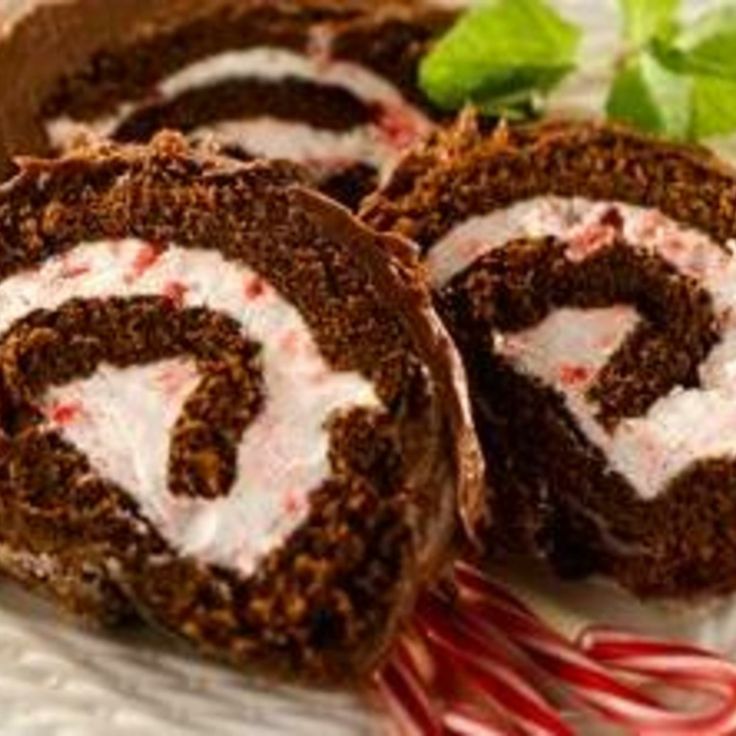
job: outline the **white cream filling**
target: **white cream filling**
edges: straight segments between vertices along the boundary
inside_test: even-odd
[[[315,129],[307,124],[290,122],[269,118],[258,118],[253,120],[217,122],[191,131],[189,135],[190,140],[197,143],[213,142],[218,145],[223,142],[270,159],[284,159],[326,170],[338,170],[356,162],[368,164],[380,171],[384,169],[386,162],[395,159],[395,150],[379,134],[378,130],[370,126],[361,126],[349,131],[338,133],[332,131]]]
[[[355,162],[371,164],[387,175],[402,150],[428,132],[432,125],[419,110],[406,102],[397,87],[375,73],[355,63],[331,60],[328,55],[306,55],[280,48],[256,47],[245,50],[226,51],[188,65],[160,81],[152,92],[156,99],[171,100],[189,91],[203,88],[227,81],[253,79],[277,82],[290,78],[337,86],[382,111],[383,122],[377,125],[366,125],[344,132],[318,129],[304,123],[278,120],[265,116],[244,120],[223,120],[191,131],[192,140],[212,139],[220,145],[241,146],[253,154],[273,158],[283,158],[302,163],[337,166]],[[64,116],[47,122],[47,131],[52,144],[60,150],[67,150],[91,135],[104,138],[111,136],[121,123],[145,105],[145,100],[122,102],[113,114],[90,121],[80,121]]]
[[[567,258],[580,261],[611,241],[613,232],[604,215],[614,206],[623,220],[623,232],[627,242],[655,251],[681,272],[697,280],[712,295],[723,338],[699,367],[700,389],[677,388],[654,403],[645,416],[622,420],[611,434],[596,421],[597,406],[585,397],[586,388],[639,321],[634,309],[624,304],[600,310],[560,309],[529,330],[494,337],[497,349],[517,366],[560,392],[585,435],[605,453],[612,469],[622,474],[644,499],[656,498],[673,478],[698,459],[736,457],[736,262],[730,241],[726,252],[703,233],[683,226],[657,211],[622,203],[595,202],[587,199],[544,196],[517,203],[510,207],[462,222],[431,248],[427,260],[434,286],[441,287],[484,255],[517,239],[553,236],[567,244]]]
[[[171,430],[184,402],[200,379],[193,358],[184,358],[121,369],[103,363],[92,376],[49,389],[39,401],[48,418],[48,428],[56,429],[88,456],[97,473],[118,484],[138,502],[142,512],[176,551],[250,575],[261,557],[279,546],[307,519],[310,495],[330,474],[326,425],[333,413],[358,407],[381,408],[372,384],[355,372],[336,372],[324,361],[301,314],[244,264],[226,260],[218,251],[170,246],[156,259],[149,245],[137,240],[82,243],[63,256],[48,260],[40,268],[11,277],[0,284],[0,332],[36,308],[54,310],[71,298],[170,294],[174,284],[183,307],[203,306],[225,313],[242,324],[244,336],[261,344],[265,397],[264,407],[246,430],[238,449],[236,480],[227,496],[211,500],[174,497],[167,488],[167,464]]]

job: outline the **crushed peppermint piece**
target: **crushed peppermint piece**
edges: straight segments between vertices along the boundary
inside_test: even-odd
[[[391,147],[399,150],[403,150],[414,144],[425,132],[423,122],[408,107],[395,104],[382,103],[379,107],[378,118],[378,128],[381,139]]]
[[[91,270],[91,266],[86,263],[70,263],[65,260],[62,264],[60,275],[62,279],[70,279],[77,278],[83,275],[88,274]]]
[[[186,295],[189,289],[188,289],[187,285],[179,281],[169,281],[164,285],[163,292],[164,296],[172,302],[176,308],[180,308],[184,306]]]
[[[266,289],[266,284],[260,277],[256,276],[257,277],[248,277],[245,281],[244,291],[246,300],[255,300],[265,295]]]
[[[300,346],[300,336],[295,330],[289,330],[281,337],[280,345],[283,351],[290,356],[294,356],[299,352]]]
[[[50,421],[59,426],[67,426],[73,423],[79,419],[83,412],[83,408],[80,402],[76,401],[69,401],[67,402],[54,402],[48,409],[47,414]]]
[[[142,243],[139,248],[132,263],[131,271],[128,276],[128,281],[133,281],[139,278],[149,269],[154,265],[161,255],[161,250],[151,243]]]
[[[618,229],[607,224],[592,223],[581,225],[570,233],[568,242],[567,255],[571,261],[580,261],[584,260],[594,253],[613,244],[616,240]]]
[[[302,508],[302,503],[296,492],[293,491],[285,496],[283,504],[283,509],[286,514],[290,516],[300,513]]]
[[[559,368],[559,380],[566,385],[571,386],[583,384],[589,381],[592,374],[590,369],[584,365],[568,364],[562,364]]]

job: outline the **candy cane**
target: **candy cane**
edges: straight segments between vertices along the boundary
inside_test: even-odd
[[[464,562],[455,567],[456,601],[433,591],[419,601],[411,632],[403,636],[390,663],[377,677],[380,689],[403,733],[413,736],[433,736],[441,733],[456,736],[565,736],[574,733],[547,695],[550,680],[570,694],[573,708],[589,712],[642,736],[725,736],[736,732],[736,666],[698,647],[601,627],[589,627],[572,643],[545,624],[533,610],[504,587]],[[668,707],[648,692],[653,684],[714,697],[719,702],[699,711],[683,712]],[[540,671],[550,679],[540,679]]]
[[[579,645],[586,654],[611,668],[674,686],[709,693],[725,701],[721,708],[713,713],[721,733],[736,732],[736,665],[700,648],[680,643],[663,641],[653,638],[610,629],[605,627],[590,627],[579,637]]]
[[[527,683],[523,672],[488,640],[482,638],[467,624],[462,615],[455,615],[450,606],[437,596],[429,595],[421,604],[418,613],[418,626],[423,628],[428,640],[434,647],[440,662],[446,662],[461,680],[466,690],[500,707],[507,718],[521,733],[556,736],[571,736],[572,732],[549,703]]]
[[[437,593],[429,593],[419,602],[412,632],[400,638],[390,663],[376,676],[377,687],[402,733],[412,736],[438,733],[437,713],[444,732],[461,736],[490,736],[496,734],[523,736],[573,736],[554,706],[530,684],[534,679],[527,668],[500,642],[478,631],[449,601]]]
[[[387,705],[390,713],[403,736],[441,736],[441,718],[436,706],[432,701],[404,639],[400,639],[396,646],[392,660],[375,678],[378,691]]]
[[[477,709],[470,706],[461,704],[447,710],[444,716],[443,722],[447,730],[455,736],[508,736],[509,732],[502,726],[495,725],[488,720],[487,716]]]
[[[498,628],[502,628],[539,666],[563,683],[581,699],[609,720],[616,722],[640,734],[708,734],[712,736],[736,731],[736,667],[698,648],[601,628],[590,628],[583,633],[574,645],[546,626],[528,607],[503,588],[472,567],[461,563],[455,572],[463,600],[481,619],[490,621]],[[683,713],[670,710],[638,687],[616,677],[616,672],[645,678],[671,686],[686,687],[687,691],[719,696],[722,702],[719,706],[703,712]]]

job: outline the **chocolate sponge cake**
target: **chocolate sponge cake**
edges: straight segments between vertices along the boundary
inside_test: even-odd
[[[481,134],[470,114],[410,157],[383,191],[365,205],[365,220],[380,228],[400,231],[420,243],[442,313],[463,352],[470,379],[476,420],[486,454],[489,486],[494,489],[496,524],[494,550],[542,554],[564,575],[603,573],[642,597],[692,599],[736,590],[736,262],[736,176],[701,150],[667,145],[612,126],[553,123]]]
[[[479,454],[465,402],[461,364],[433,311],[406,241],[370,232],[339,206],[301,186],[299,172],[287,164],[245,163],[190,153],[180,137],[165,134],[148,147],[109,145],[52,161],[24,160],[20,174],[0,190],[0,568],[52,596],[77,613],[109,622],[131,611],[237,665],[312,682],[342,683],[368,672],[377,662],[418,591],[442,563],[453,533],[458,501],[470,525],[481,511]]]
[[[126,141],[145,142],[162,127],[181,130],[193,141],[215,143],[232,155],[286,158],[307,165],[323,189],[349,203],[355,203],[386,173],[402,151],[431,128],[429,105],[415,86],[416,66],[432,38],[448,24],[454,15],[423,0],[115,0],[78,0],[40,7],[14,26],[0,45],[0,133],[9,155],[65,150],[91,134]]]

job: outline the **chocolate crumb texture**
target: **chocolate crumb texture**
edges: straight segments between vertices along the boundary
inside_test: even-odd
[[[201,146],[213,147],[243,159],[262,157],[291,159],[305,166],[318,187],[353,207],[375,187],[405,149],[428,132],[439,115],[416,85],[418,64],[435,37],[450,25],[456,13],[426,0],[269,0],[122,0],[113,7],[103,0],[77,0],[62,5],[44,4],[19,19],[0,41],[0,177],[9,174],[13,156],[58,153],[100,136],[124,142],[146,142],[161,129],[177,129]]]
[[[309,683],[353,684],[378,665],[420,588],[436,576],[455,536],[458,498],[478,499],[479,456],[471,421],[464,411],[462,374],[404,240],[375,234],[330,201],[304,187],[302,171],[287,164],[239,161],[191,152],[181,137],[165,134],[146,147],[106,144],[51,161],[27,158],[20,173],[0,189],[0,390],[0,503],[4,520],[0,534],[0,569],[80,615],[105,624],[140,615],[211,654],[242,668]]]
[[[604,573],[641,597],[692,600],[736,590],[736,434],[729,414],[734,388],[726,368],[732,337],[733,250],[736,179],[732,171],[703,150],[666,143],[606,124],[554,122],[482,132],[470,111],[454,125],[411,152],[385,186],[364,203],[361,215],[372,226],[411,237],[419,244],[435,289],[435,300],[462,353],[469,376],[475,418],[487,462],[487,496],[497,521],[487,554],[525,553],[540,556],[566,578]]]

